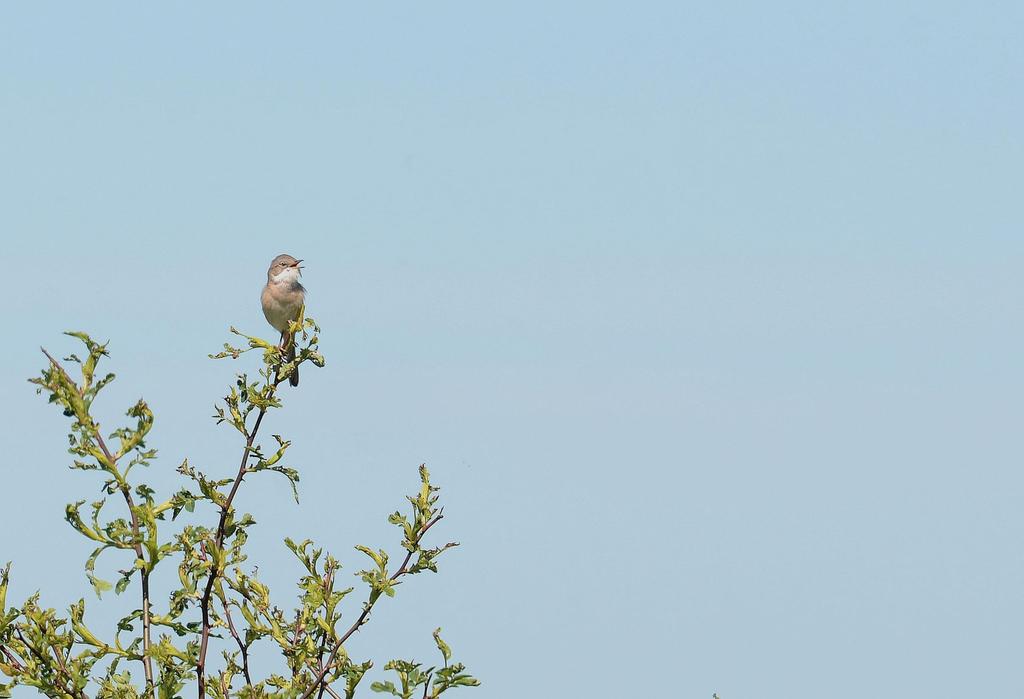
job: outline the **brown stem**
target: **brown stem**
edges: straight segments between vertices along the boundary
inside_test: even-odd
[[[340,695],[332,689],[326,681],[321,683],[320,695],[317,695],[322,697],[324,691],[330,694],[333,699],[341,699]],[[320,668],[323,669],[324,667],[321,659],[320,664]]]
[[[7,658],[9,662],[14,668],[20,672],[24,671],[24,668],[16,656],[12,654],[10,650],[5,646],[0,646],[0,650]]]
[[[213,585],[222,572],[212,566],[201,601],[202,625],[201,641],[197,663],[198,693],[199,699],[205,699],[206,691],[205,663],[211,627],[210,619]],[[219,549],[223,544],[227,519],[231,506],[247,470],[247,462],[262,421],[267,411],[265,406],[259,412],[252,430],[248,435],[236,476],[228,496],[222,506],[214,545]],[[273,390],[275,391],[281,381],[275,372]]]
[[[330,689],[328,683],[324,681],[320,683],[320,688],[316,699],[322,699],[323,695],[325,691]],[[323,659],[323,655],[325,651],[325,645],[322,641],[319,652],[318,659],[321,669],[324,667]]]
[[[154,696],[154,684],[152,662],[150,655],[151,633],[149,575],[148,569],[144,565],[140,572],[142,592],[143,652],[143,661],[146,684],[146,695],[150,697]],[[130,487],[118,477],[120,488],[130,513],[135,552],[138,559],[145,563],[139,523]],[[100,449],[112,468],[116,470],[116,460],[108,449],[102,436],[99,424],[94,422],[94,436]],[[70,377],[64,369],[45,349],[40,348],[54,368],[60,372],[71,385],[76,386],[80,395],[84,398],[84,392]]]
[[[65,663],[64,658],[61,654],[59,648],[55,644],[51,644],[50,649],[52,650],[60,668],[64,673],[69,674]]]
[[[222,599],[222,601],[229,630],[236,642],[240,650],[243,661],[243,673],[245,677],[247,685],[252,686],[252,681],[249,670],[248,653],[248,647],[242,641],[234,626],[228,603]]]
[[[327,661],[324,665],[313,683],[298,699],[308,699],[317,688],[324,680],[330,667],[332,667],[341,648],[351,635],[355,633],[365,621],[376,601],[368,601],[363,605],[363,610],[354,623],[336,643]],[[408,571],[407,567],[414,551],[408,551],[401,565],[389,578],[392,582]],[[423,527],[419,533],[416,540],[417,544],[431,527],[443,518],[443,514],[438,514]]]

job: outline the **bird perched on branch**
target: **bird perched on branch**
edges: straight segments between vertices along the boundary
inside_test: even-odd
[[[262,291],[261,300],[264,314],[269,324],[281,333],[281,348],[287,352],[286,358],[289,362],[295,360],[295,346],[294,339],[289,332],[289,323],[297,319],[304,303],[305,290],[299,281],[301,274],[300,260],[286,254],[280,254],[272,260],[267,275],[267,282]],[[291,386],[297,386],[300,380],[297,366],[289,377]]]

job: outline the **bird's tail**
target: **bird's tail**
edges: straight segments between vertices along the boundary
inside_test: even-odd
[[[293,362],[296,356],[295,349],[295,338],[292,336],[288,336],[287,339],[288,344],[286,358],[287,362]],[[289,377],[290,386],[297,387],[299,384],[299,371],[297,365],[293,370]]]

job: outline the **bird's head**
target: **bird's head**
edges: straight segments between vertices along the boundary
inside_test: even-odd
[[[273,259],[268,270],[268,281],[281,282],[297,281],[301,275],[301,260],[293,257],[287,254],[281,254]]]

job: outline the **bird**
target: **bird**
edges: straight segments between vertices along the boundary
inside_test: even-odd
[[[289,333],[289,323],[297,320],[304,303],[305,289],[299,281],[301,274],[300,260],[286,254],[280,254],[272,260],[267,273],[267,281],[262,291],[261,298],[263,312],[269,324],[281,333],[281,348],[287,351],[286,360],[290,362],[295,359],[295,351],[294,340]],[[291,386],[298,386],[300,380],[297,366],[290,375],[289,379]]]

